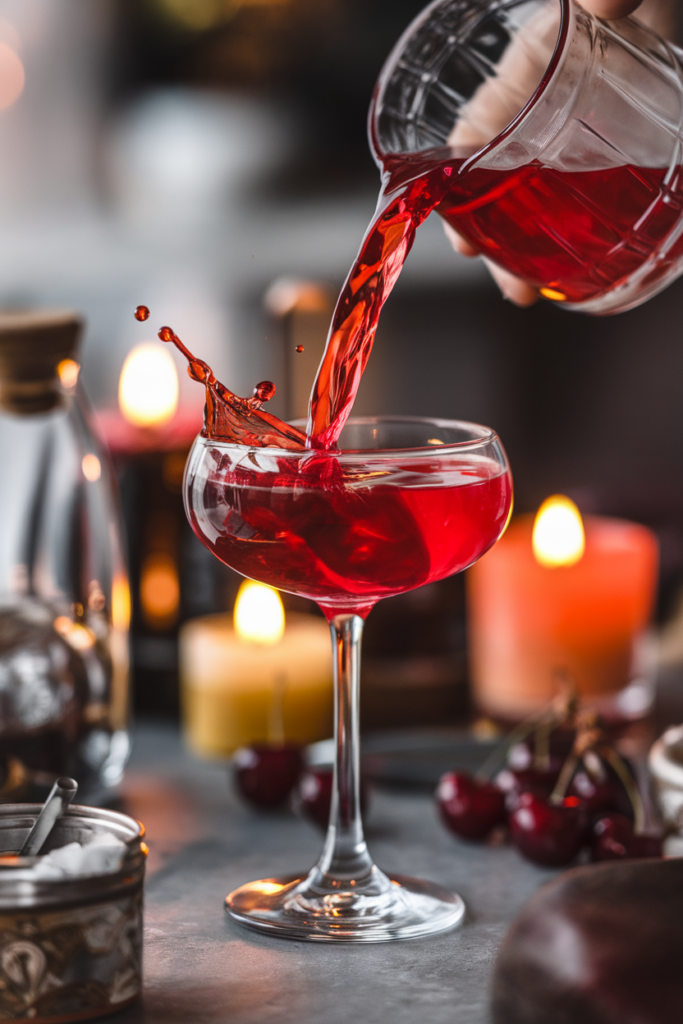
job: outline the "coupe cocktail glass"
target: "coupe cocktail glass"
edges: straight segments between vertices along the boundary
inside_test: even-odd
[[[330,622],[334,660],[336,756],[330,822],[322,857],[306,876],[270,878],[243,885],[226,898],[227,911],[239,922],[262,931],[298,940],[376,941],[425,935],[450,929],[461,920],[465,907],[460,897],[432,883],[401,876],[386,876],[372,861],[364,839],[359,803],[359,678],[361,634],[365,617],[378,600],[441,579],[471,565],[500,537],[508,521],[512,498],[512,482],[505,453],[495,433],[484,426],[455,421],[393,417],[349,420],[342,434],[340,451],[298,451],[251,447],[198,436],[189,458],[185,478],[185,510],[197,536],[223,562],[251,579],[315,600]]]

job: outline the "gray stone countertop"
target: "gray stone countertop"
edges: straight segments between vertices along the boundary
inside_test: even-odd
[[[251,932],[230,921],[222,908],[225,894],[248,880],[308,870],[321,851],[322,834],[290,813],[259,814],[242,805],[232,792],[225,765],[203,762],[184,752],[178,732],[170,726],[143,725],[136,728],[134,752],[125,780],[123,808],[146,824],[150,851],[146,891],[143,1004],[108,1018],[118,1024],[341,1024],[353,1019],[368,1024],[484,1024],[488,1019],[488,986],[495,954],[511,920],[533,892],[554,874],[523,862],[513,848],[462,844],[442,829],[428,794],[374,790],[365,830],[372,854],[381,868],[427,878],[460,892],[468,907],[464,925],[449,934],[411,941],[336,946],[277,939]]]

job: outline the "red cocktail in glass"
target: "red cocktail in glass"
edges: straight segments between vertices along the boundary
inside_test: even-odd
[[[260,448],[198,436],[191,453],[185,477],[185,508],[196,535],[225,563],[252,579],[316,600],[330,621],[334,655],[336,760],[335,781],[328,834],[320,862],[304,877],[251,882],[227,896],[227,909],[238,921],[264,931],[300,939],[374,941],[423,935],[454,927],[465,910],[461,898],[425,881],[383,874],[372,862],[365,843],[359,809],[358,768],[359,655],[363,621],[376,601],[442,578],[470,566],[500,537],[509,517],[513,490],[506,456],[495,433],[477,425],[454,421],[395,417],[349,420],[340,438],[341,450],[316,451]]]

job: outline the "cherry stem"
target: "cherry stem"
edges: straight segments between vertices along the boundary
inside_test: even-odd
[[[494,749],[488,756],[475,774],[475,778],[484,781],[489,781],[497,768],[505,759],[511,747],[525,739],[530,733],[539,727],[542,723],[547,722],[549,732],[555,724],[559,724],[563,720],[555,713],[554,703],[549,707],[545,707],[540,711],[536,711],[525,719],[508,734]]]
[[[572,781],[578,767],[581,757],[572,750],[563,765],[554,788],[550,797],[550,802],[557,805],[561,804]]]
[[[643,834],[645,823],[645,814],[643,802],[639,791],[634,779],[625,762],[617,752],[610,747],[605,747],[600,750],[601,756],[611,765],[622,783],[630,801],[634,815],[634,834],[638,835]]]
[[[571,750],[563,765],[556,783],[550,797],[550,802],[554,804],[560,804],[564,799],[568,788],[575,774],[579,764],[589,751],[593,750],[601,738],[601,733],[595,724],[595,717],[592,712],[583,715],[583,723],[577,722],[578,730]]]

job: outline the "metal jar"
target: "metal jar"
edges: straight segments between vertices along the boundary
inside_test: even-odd
[[[37,878],[35,869],[38,859],[14,857],[41,809],[37,804],[0,804],[0,1020],[26,1020],[36,1024],[53,1024],[86,1020],[119,1010],[137,999],[141,992],[142,912],[143,884],[147,847],[143,841],[144,827],[132,818],[118,812],[83,806],[72,806],[56,824],[43,852],[77,841],[82,844],[106,831],[126,843],[127,848],[120,870],[111,874],[51,880]]]

